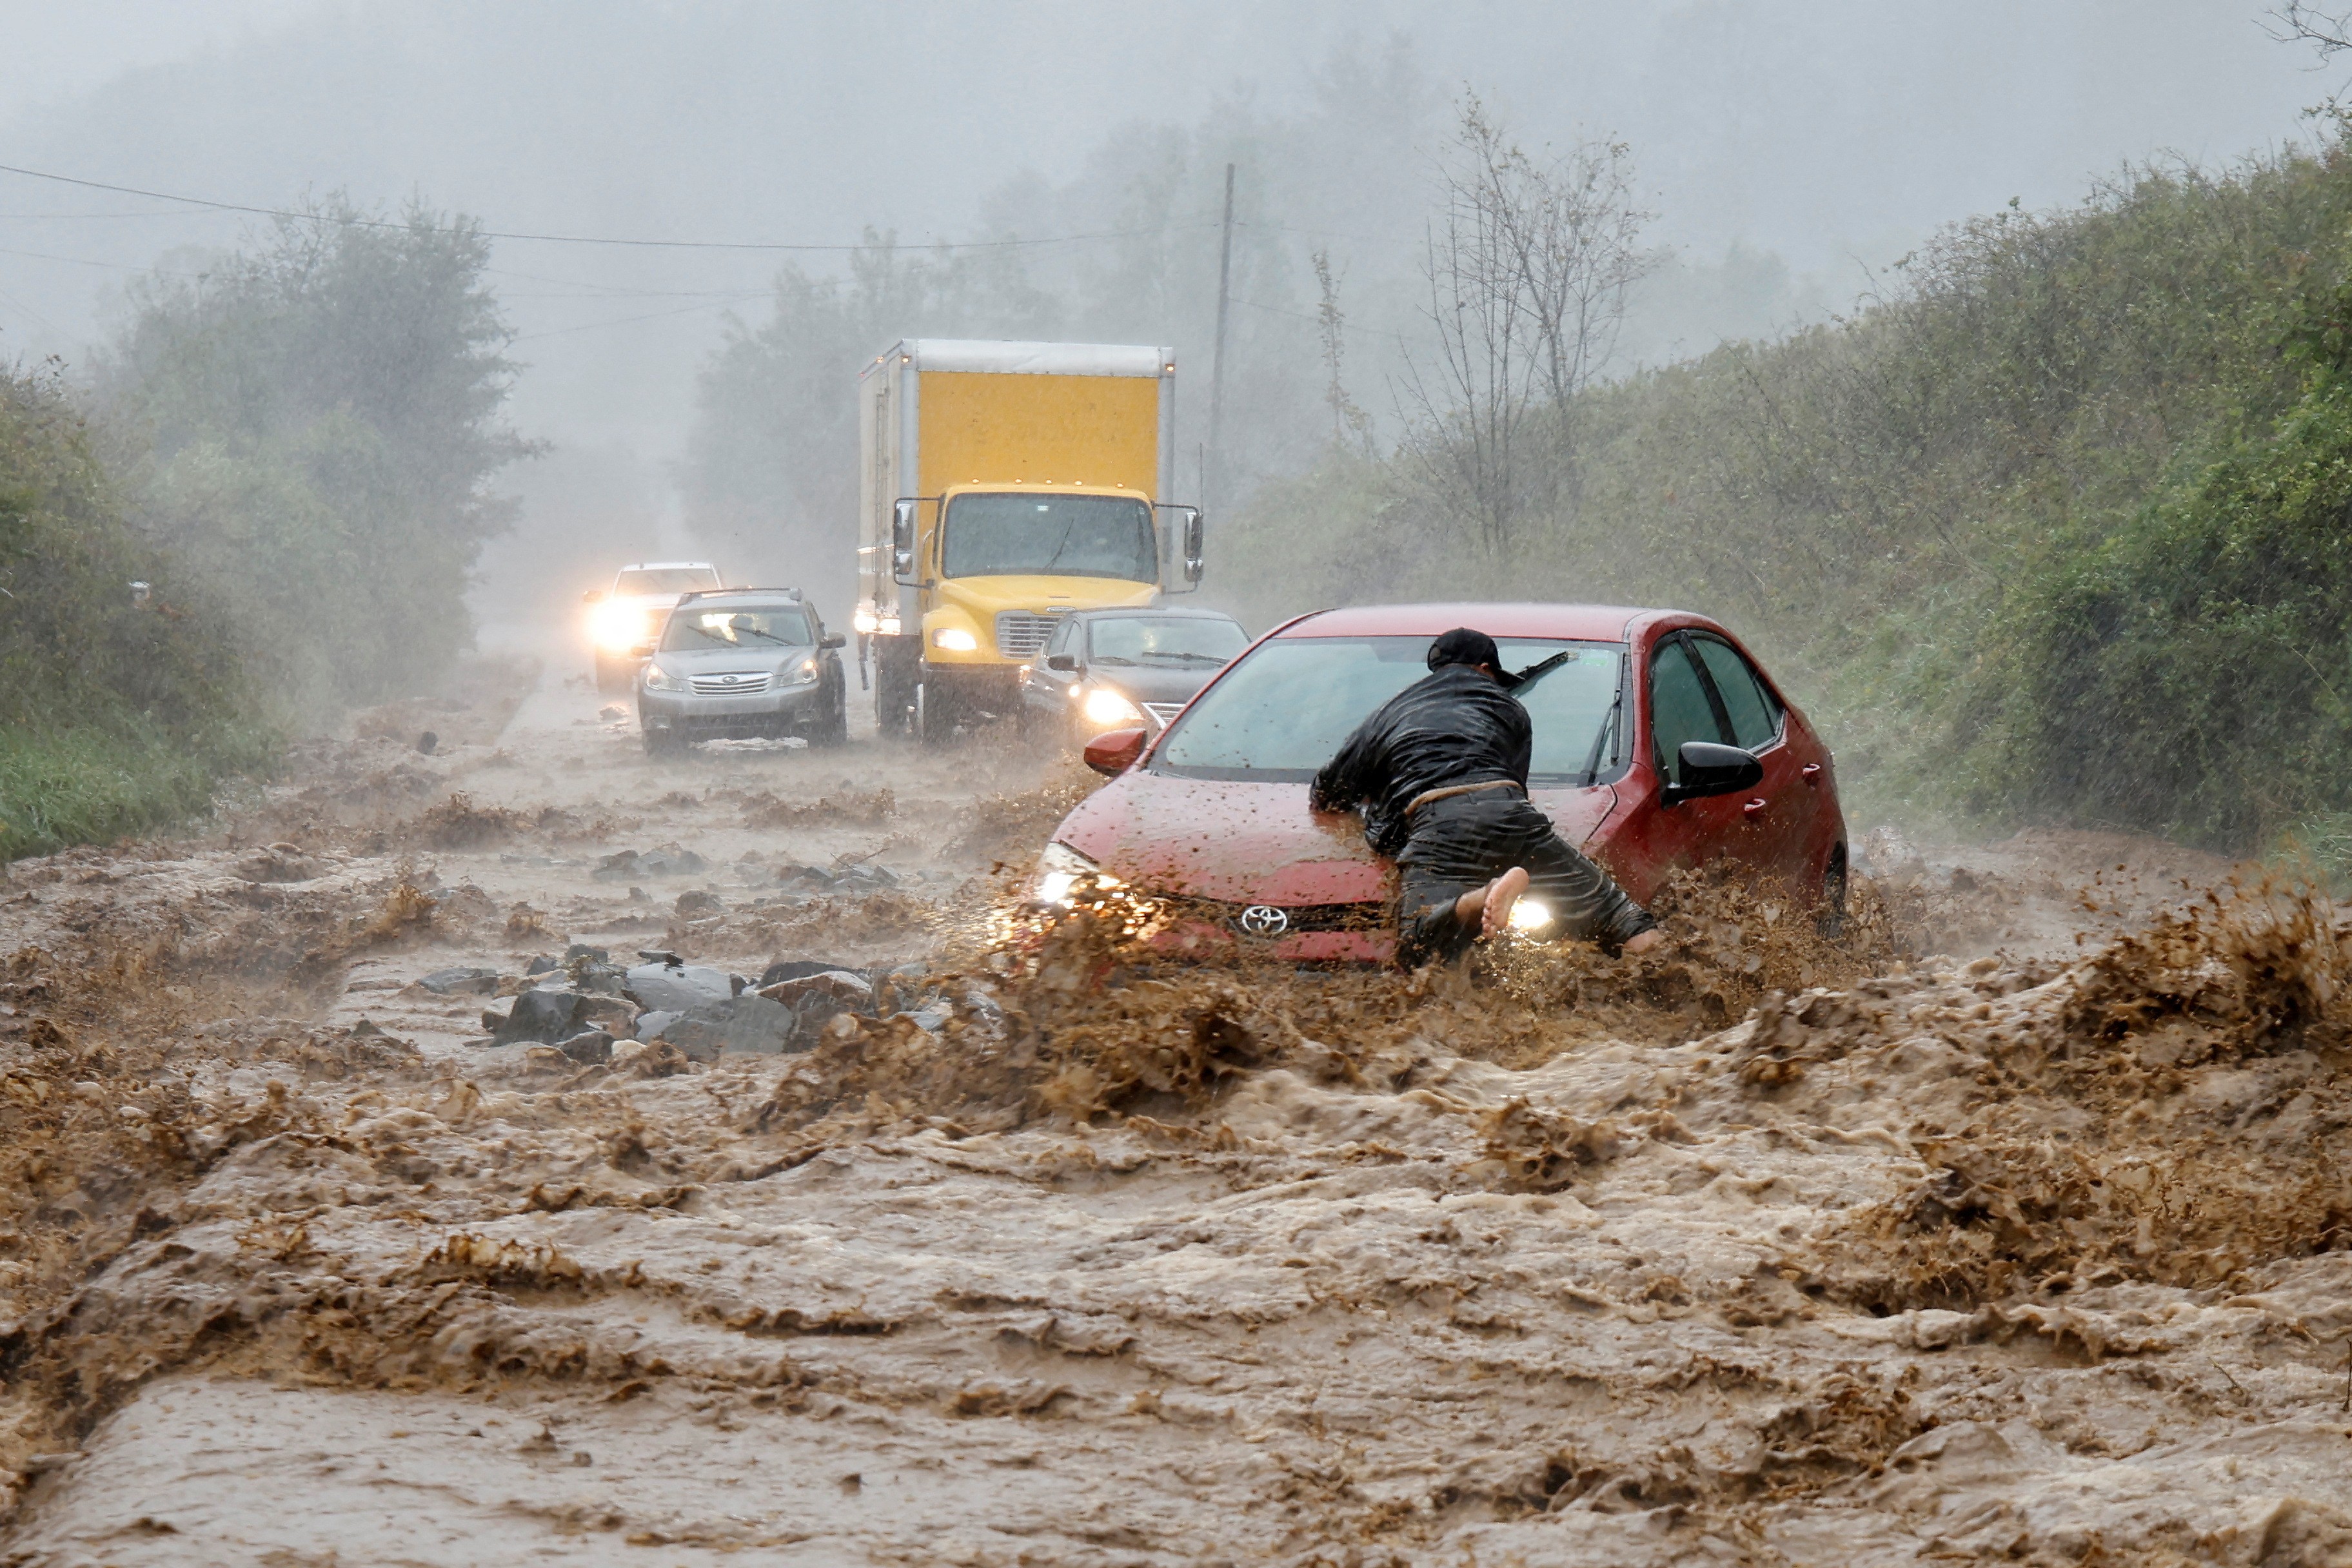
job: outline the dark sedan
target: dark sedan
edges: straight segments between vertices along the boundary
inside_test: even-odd
[[[1022,725],[1025,733],[1076,746],[1107,730],[1137,726],[1156,736],[1203,685],[1247,646],[1247,635],[1237,622],[1220,612],[1185,608],[1119,608],[1068,612],[1022,676]]]

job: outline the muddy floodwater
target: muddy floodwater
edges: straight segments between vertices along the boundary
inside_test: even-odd
[[[843,750],[742,746],[654,762],[564,670],[486,664],[457,697],[379,714],[195,837],[16,863],[0,886],[0,1371],[7,1564],[956,1564],[2352,1563],[2351,938],[2336,905],[2160,844],[2050,833],[1965,852],[1858,837],[1874,874],[1837,943],[1763,891],[1687,888],[1654,961],[1514,950],[1478,981],[1171,961],[1094,918],[1010,930],[1003,894],[1092,776],[988,737],[935,754],[857,737]],[[493,1034],[561,992],[566,1040]],[[714,999],[650,1006],[671,979]]]

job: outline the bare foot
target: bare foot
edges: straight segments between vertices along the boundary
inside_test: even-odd
[[[1480,938],[1490,938],[1507,928],[1512,909],[1530,883],[1529,874],[1524,868],[1511,868],[1486,886],[1461,896],[1455,906],[1455,915],[1465,925],[1478,923]]]
[[[1622,945],[1621,951],[1627,955],[1638,955],[1651,950],[1661,945],[1664,937],[1663,928],[1654,926],[1636,935]]]

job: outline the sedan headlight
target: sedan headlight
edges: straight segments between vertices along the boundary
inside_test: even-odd
[[[1515,931],[1530,934],[1545,930],[1551,923],[1552,916],[1549,906],[1541,901],[1522,895],[1514,904],[1508,918],[1509,927]]]
[[[1144,716],[1134,703],[1117,691],[1106,687],[1094,690],[1084,699],[1083,713],[1090,723],[1107,727],[1140,722]]]
[[[954,627],[944,627],[934,630],[932,636],[933,644],[945,651],[960,653],[970,653],[977,651],[979,644],[975,634],[965,629]]]
[[[649,663],[645,668],[643,684],[646,690],[665,692],[679,692],[688,689],[685,681],[670,674],[656,663]]]
[[[1031,894],[1034,902],[1055,906],[1066,904],[1071,889],[1080,879],[1091,877],[1098,886],[1118,887],[1118,880],[1102,873],[1096,862],[1057,841],[1048,844],[1040,858]]]

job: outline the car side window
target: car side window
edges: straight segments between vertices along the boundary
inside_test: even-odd
[[[1679,747],[1687,741],[1724,742],[1725,738],[1706,687],[1683,639],[1675,638],[1659,644],[1653,653],[1650,670],[1651,727],[1658,768],[1670,781],[1679,783]]]
[[[1075,627],[1072,620],[1065,616],[1057,621],[1042,651],[1044,656],[1048,657],[1069,650]]]
[[[1751,751],[1769,745],[1778,737],[1780,722],[1779,706],[1738,651],[1714,638],[1696,637],[1691,640],[1720,695],[1738,745]]]

